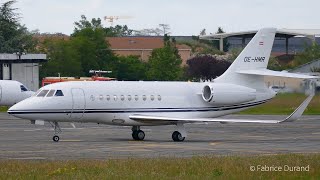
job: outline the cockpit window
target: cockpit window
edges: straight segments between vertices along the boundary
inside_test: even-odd
[[[43,97],[47,94],[49,90],[43,90],[36,96],[39,97]]]
[[[40,88],[37,92],[32,95],[32,97],[38,96],[36,95],[38,94],[41,92]]]
[[[23,85],[20,85],[21,92],[24,92],[29,90]]]
[[[57,90],[55,94],[55,96],[64,96],[63,92],[61,90]]]
[[[55,91],[56,90],[50,90],[46,97],[52,97],[54,95]]]

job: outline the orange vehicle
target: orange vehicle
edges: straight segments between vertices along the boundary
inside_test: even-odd
[[[73,77],[46,77],[42,79],[42,87],[46,85],[59,82],[74,81],[109,81],[116,80],[115,78],[105,77],[95,76],[91,76],[93,77],[81,77],[77,78]]]
[[[42,87],[46,85],[59,82],[74,81],[109,81],[116,80],[116,78],[104,77],[103,78],[102,74],[112,73],[112,71],[94,70],[90,70],[89,73],[94,74],[92,77],[77,77],[79,78],[73,77],[46,77],[42,79]]]

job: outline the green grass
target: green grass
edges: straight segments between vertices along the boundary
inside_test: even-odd
[[[307,97],[303,94],[293,93],[280,93],[274,98],[268,102],[264,104],[244,111],[240,112],[240,114],[265,114],[284,115],[288,115],[292,113],[306,98]],[[319,115],[320,113],[320,95],[316,95],[312,100],[308,106],[304,113],[304,115]]]
[[[4,160],[0,161],[0,179],[211,179],[215,178],[222,179],[320,179],[320,154],[310,154],[306,155],[290,154],[285,155],[244,156],[211,156],[203,157],[181,158],[129,159],[93,160],[56,161],[32,161]],[[300,172],[296,171],[292,172],[288,171],[274,172],[250,171],[250,166],[258,167],[258,165],[265,166],[278,166],[283,167],[287,165],[291,167],[296,166],[310,167],[309,171]]]
[[[8,108],[7,106],[0,106],[0,112],[7,112]]]

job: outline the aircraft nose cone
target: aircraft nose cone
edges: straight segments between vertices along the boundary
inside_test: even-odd
[[[19,105],[18,104],[20,103],[18,103],[9,108],[7,112],[10,114],[14,115],[15,112],[19,111]]]
[[[16,117],[23,118],[22,115],[23,115],[22,111],[23,112],[25,108],[24,101],[23,103],[22,101],[14,105],[8,109],[7,113]]]

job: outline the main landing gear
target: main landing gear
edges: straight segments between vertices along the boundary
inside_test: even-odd
[[[141,141],[144,140],[145,136],[145,135],[144,131],[140,130],[140,126],[133,126],[132,129],[132,138],[135,140]]]
[[[183,124],[181,123],[177,123],[177,131],[175,131],[172,133],[172,137],[173,141],[177,142],[181,142],[184,141],[187,136],[187,134]],[[140,141],[144,140],[145,136],[145,134],[141,129],[140,131],[140,126],[133,126],[132,129],[132,138],[135,140]]]
[[[50,123],[53,127],[55,132],[53,138],[52,138],[54,142],[58,142],[60,139],[58,135],[56,135],[62,132],[62,131],[58,123],[59,122],[53,122],[51,123],[50,121]]]
[[[180,132],[176,131],[175,130],[172,134],[172,137],[173,141],[180,142],[185,140],[185,137],[182,136]]]
[[[183,124],[181,123],[177,123],[177,128],[178,130],[173,132],[172,135],[172,137],[173,141],[177,142],[181,142],[185,140],[185,137],[187,137],[187,134]]]

